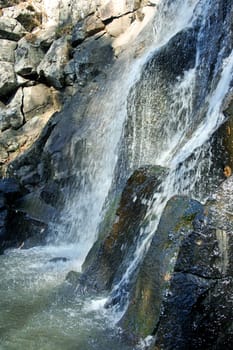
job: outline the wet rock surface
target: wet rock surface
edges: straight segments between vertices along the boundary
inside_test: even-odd
[[[84,272],[80,284],[81,288],[85,288],[96,291],[110,290],[112,286],[121,276],[127,262],[132,256],[136,243],[140,233],[140,229],[143,225],[144,217],[154,190],[158,187],[165,172],[165,170],[159,167],[149,167],[136,170],[129,179],[122,194],[119,206],[116,212],[115,221],[112,227],[103,242],[101,237],[101,244],[97,241],[89,253],[83,266]]]

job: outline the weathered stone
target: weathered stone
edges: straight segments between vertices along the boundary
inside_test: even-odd
[[[106,30],[108,34],[114,37],[116,37],[125,32],[128,27],[129,27],[133,20],[131,13],[130,15],[126,15],[119,18],[114,19],[111,23],[106,26]]]
[[[37,193],[31,193],[21,198],[17,201],[14,204],[17,211],[25,214],[29,217],[34,220],[36,220],[45,224],[49,224],[57,214],[55,208],[50,205],[46,204],[40,197],[41,196]]]
[[[3,39],[18,41],[26,32],[25,28],[16,20],[12,18],[3,16],[1,17],[0,18],[0,38]]]
[[[0,61],[2,61],[14,63],[14,59],[15,59],[14,55],[14,51],[16,48],[17,44],[14,42],[9,40],[1,39],[0,40],[0,48],[1,46],[0,55]]]
[[[164,174],[164,169],[157,167],[146,167],[135,171],[128,181],[122,194],[119,206],[117,210],[114,224],[107,236],[101,244],[97,241],[89,253],[83,266],[84,273],[81,285],[85,284],[92,289],[101,290],[110,289],[114,280],[115,282],[119,279],[134,251],[137,239],[141,231],[140,230],[145,223],[144,221],[149,199],[151,199],[155,190],[161,181],[161,178]],[[96,253],[96,244],[99,247]]]
[[[90,36],[95,34],[103,30],[105,27],[104,23],[96,16],[89,16],[91,17],[87,17],[84,21],[85,33],[86,31],[87,36]]]
[[[18,42],[18,46],[15,52],[15,71],[16,73],[21,75],[24,77],[31,76],[35,76],[37,73],[37,68],[44,56],[44,53],[39,46],[37,46],[29,42],[24,38],[23,38]]]
[[[26,30],[30,32],[31,31],[36,27],[40,25],[42,21],[42,17],[41,8],[38,2],[31,2],[29,5],[28,2],[21,2],[18,6],[14,6],[4,9],[4,16],[5,16],[16,19]]]
[[[69,59],[69,46],[68,42],[66,38],[60,38],[53,43],[49,50],[40,64],[37,69],[39,76],[45,78],[47,82],[56,88],[61,89],[64,85],[64,68]]]
[[[211,285],[211,281],[200,278],[194,275],[180,273],[176,273],[172,280],[167,302],[166,301],[164,312],[161,318],[157,335],[154,349],[179,350],[193,349],[192,346],[192,314],[196,304],[208,291]],[[203,346],[197,349],[205,349]]]
[[[99,11],[101,20],[105,21],[110,19],[112,18],[119,17],[133,11],[137,10],[140,6],[140,1],[138,0],[118,0],[120,1],[109,0],[106,4],[100,7]]]
[[[66,279],[66,281],[71,284],[74,285],[76,285],[77,284],[80,277],[81,273],[80,273],[76,271],[71,271],[67,274]]]
[[[85,82],[92,79],[98,75],[106,72],[106,68],[113,60],[113,52],[111,44],[111,40],[108,36],[106,37],[104,36],[98,40],[95,40],[95,37],[91,38],[87,40],[74,51],[74,56],[72,60],[68,64],[65,69],[66,78],[69,83],[73,79],[78,82],[81,83],[81,82],[85,84]]]
[[[16,77],[13,64],[9,62],[1,62],[0,67],[0,96],[5,96],[10,93],[11,93],[16,89],[17,85]]]
[[[153,237],[150,247],[142,264],[139,269],[135,285],[130,294],[130,304],[120,323],[127,333],[142,337],[152,334],[158,323],[160,318],[163,299],[170,282],[175,267],[176,257],[178,253],[183,239],[189,234],[192,229],[192,222],[195,216],[203,214],[204,209],[201,204],[196,201],[183,197],[173,197],[167,204],[160,220],[158,228]]]
[[[3,131],[11,127],[15,129],[17,129],[23,125],[24,121],[24,117],[22,113],[22,109],[23,95],[22,88],[19,88],[11,101],[4,109],[0,109],[0,115],[1,119],[0,120],[1,124],[0,125],[1,131]]]
[[[7,162],[8,158],[8,153],[3,145],[0,143],[0,164],[5,164]]]
[[[74,47],[78,45],[84,41],[86,37],[86,35],[84,26],[84,22],[82,21],[80,22],[78,22],[73,29],[72,34],[72,46],[74,46]]]
[[[34,30],[33,33],[29,33],[25,35],[25,38],[28,42],[37,47],[41,47],[43,51],[44,50],[47,51],[53,42],[56,38],[56,26],[51,26],[41,29]]]
[[[30,87],[25,87],[23,90],[23,113],[26,121],[29,121],[28,120],[36,115],[43,113],[47,108],[48,110],[48,106],[53,104],[53,98],[52,94],[51,89],[46,86],[42,84],[40,84]]]
[[[77,23],[72,32],[72,46],[76,46],[86,39],[86,37],[93,35],[103,30],[105,27],[104,23],[95,15],[96,16],[90,16],[83,20]]]

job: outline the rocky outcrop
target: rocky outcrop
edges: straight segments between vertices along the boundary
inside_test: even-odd
[[[231,348],[232,330],[232,296],[232,233],[233,223],[231,214],[232,201],[228,200],[232,194],[232,178],[228,178],[215,194],[212,201],[203,206],[199,203],[182,197],[174,197],[168,203],[163,213],[157,230],[154,235],[150,248],[147,253],[139,270],[135,284],[130,294],[129,306],[120,323],[131,338],[140,336],[155,335],[155,344],[151,349],[214,349]]]
[[[0,121],[1,125],[0,144],[0,162],[1,174],[5,175],[8,164],[20,154],[30,147],[40,134],[42,129],[54,112],[60,109],[61,101],[65,101],[77,92],[84,93],[87,85],[99,76],[105,77],[106,69],[114,60],[113,40],[131,27],[132,22],[138,21],[136,14],[139,8],[150,4],[133,0],[116,2],[108,1],[70,1],[60,0],[50,1],[44,0],[42,1],[21,1],[1,2],[2,9],[0,19],[0,42],[2,49],[0,55],[1,66],[0,71]],[[51,87],[60,92],[60,99],[57,95]],[[94,92],[95,87],[89,89]]]
[[[104,231],[106,236],[103,240],[103,231],[100,237],[94,245],[87,257],[83,266],[83,273],[80,283],[81,289],[92,291],[98,291],[111,290],[112,286],[120,279],[127,264],[131,259],[140,235],[141,230],[146,220],[145,215],[154,191],[158,187],[165,172],[161,167],[145,167],[134,172],[128,180],[124,190],[122,194],[112,227],[104,227]],[[118,300],[114,300],[112,303],[118,302]],[[110,221],[107,226],[113,222]],[[112,208],[113,211],[116,204]]]

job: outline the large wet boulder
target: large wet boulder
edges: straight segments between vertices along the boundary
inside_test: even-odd
[[[150,247],[140,267],[136,278],[136,282],[134,287],[130,294],[129,298],[130,302],[127,310],[120,323],[127,333],[138,336],[143,337],[153,333],[158,324],[161,314],[162,304],[165,296],[169,288],[170,280],[172,277],[177,257],[183,240],[189,235],[192,230],[192,223],[194,218],[203,215],[204,209],[202,205],[196,201],[183,197],[173,197],[167,204],[160,220],[158,228],[154,234]]]
[[[155,330],[156,340],[154,349],[176,350],[195,349],[216,350],[231,349],[233,336],[232,327],[232,284],[233,240],[231,232],[233,228],[232,211],[232,176],[220,186],[213,196],[212,200],[206,203],[204,216],[197,216],[193,221],[193,230],[184,238],[176,260],[173,277],[171,277],[169,290],[163,302],[163,311],[160,316],[159,322]]]
[[[162,167],[145,167],[135,171],[128,180],[122,194],[113,225],[102,242],[103,235],[100,235],[100,241],[97,241],[89,253],[83,266],[84,273],[81,278],[80,288],[85,288],[96,291],[110,290],[113,285],[121,278],[122,274],[133,255],[142,228],[146,221],[145,216],[154,192],[160,184],[165,171]]]

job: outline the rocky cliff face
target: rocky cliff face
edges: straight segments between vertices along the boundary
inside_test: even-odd
[[[64,183],[74,173],[73,158],[69,167],[62,165],[62,158],[66,163],[70,137],[82,126],[82,121],[88,101],[104,84],[110,66],[127,44],[127,33],[132,33],[132,28],[140,28],[148,15],[154,11],[155,2],[139,1],[104,1],[69,1],[65,0],[47,1],[38,1],[1,1],[0,26],[1,60],[0,77],[0,166],[1,177],[14,177],[25,188],[26,192],[36,194],[23,199],[28,203],[23,205],[23,212],[34,219],[41,221],[45,224],[38,211],[29,212],[24,208],[37,207],[34,203],[35,198],[39,197],[41,205],[54,205],[53,193],[58,190],[60,182]],[[74,105],[71,112],[69,105],[69,100],[74,94],[80,122],[73,124]],[[47,141],[52,131],[58,125],[57,130],[45,147]],[[59,130],[66,130],[62,137]],[[54,113],[64,109],[60,114]],[[22,208],[21,203],[18,209]]]

